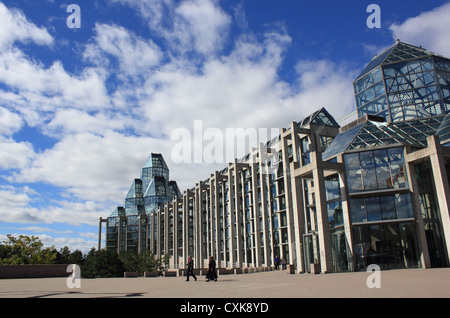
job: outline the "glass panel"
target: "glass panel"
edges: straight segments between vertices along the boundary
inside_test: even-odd
[[[382,247],[383,263],[387,264],[389,269],[396,269],[403,268],[403,261],[402,248],[400,242],[400,237],[397,224],[388,224],[383,226],[384,237],[383,238]]]
[[[365,207],[365,202],[363,198],[359,198],[355,199],[351,199],[349,200],[349,204],[350,214],[352,222],[362,222],[367,221],[367,219]]]
[[[324,181],[326,192],[326,201],[328,201],[340,198],[340,194],[339,183],[338,177],[329,177],[331,178],[326,178]]]
[[[392,219],[396,219],[397,215],[395,210],[395,206],[393,196],[381,196],[380,199],[380,205],[382,213],[382,219],[385,220]]]
[[[355,153],[357,154],[349,154],[344,156],[344,160],[346,168],[346,172],[347,180],[349,187],[349,192],[353,192],[360,191],[362,190],[362,186],[361,171],[360,165],[359,154]]]
[[[366,199],[367,219],[369,221],[376,221],[381,220],[381,213],[379,197],[369,197],[367,198]]]
[[[347,241],[345,236],[345,232],[342,228],[341,230],[333,231],[331,234],[331,244],[332,252],[333,272],[343,272],[348,271],[347,245]]]
[[[360,226],[354,227],[352,231],[355,249],[356,270],[365,270],[369,264],[377,264],[383,269],[392,269],[416,267],[420,266],[418,247],[415,237],[415,227],[414,223],[403,223],[399,224],[392,224]]]
[[[365,242],[366,244],[365,256],[366,260],[366,266],[372,264],[376,264],[383,268],[381,259],[382,255],[381,251],[383,246],[378,242],[382,241],[382,225],[372,225],[365,227],[369,233],[368,238],[369,240]]]
[[[329,225],[330,228],[334,227],[338,225],[342,225],[343,223],[343,218],[342,213],[341,202],[337,201],[338,202],[334,202],[327,204],[328,219]]]
[[[367,152],[360,153],[360,159],[361,163],[363,180],[364,186],[364,190],[372,190],[377,188],[377,182],[376,177],[373,157],[373,153],[371,151]]]
[[[365,270],[366,266],[367,266],[366,261],[366,256],[370,250],[370,246],[369,231],[367,227],[353,227],[353,242],[354,246],[355,266],[355,270]]]
[[[408,194],[395,194],[394,196],[395,206],[397,213],[399,219],[406,218],[412,218],[414,217],[411,199],[409,192]]]
[[[420,267],[420,258],[418,249],[418,245],[415,238],[416,237],[415,224],[413,223],[403,223],[399,225],[400,238],[404,257],[403,260],[403,264],[405,268],[413,268]]]
[[[390,188],[391,186],[391,180],[389,167],[389,163],[386,149],[381,149],[383,150],[377,150],[373,152],[374,156],[375,164],[376,168],[377,184],[378,189]]]
[[[392,178],[393,186],[395,188],[400,188],[407,187],[408,185],[405,174],[405,170],[403,156],[403,148],[389,148],[388,151],[389,158]]]

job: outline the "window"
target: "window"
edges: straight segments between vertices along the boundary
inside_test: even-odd
[[[353,198],[349,199],[349,206],[352,223],[356,223],[370,221],[376,221],[398,219],[408,219],[414,217],[413,212],[411,198],[409,193],[398,194],[397,194],[359,198]]]
[[[346,174],[349,187],[349,193],[387,189],[388,188],[407,188],[408,184],[405,172],[405,166],[403,154],[403,147],[397,147],[385,149],[349,154],[344,155],[344,161],[346,168]]]

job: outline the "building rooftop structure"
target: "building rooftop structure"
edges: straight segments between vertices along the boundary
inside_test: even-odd
[[[358,76],[353,83],[357,109],[359,117],[368,114],[384,117],[387,122],[392,122],[446,114],[450,112],[450,60],[420,47],[415,46],[397,40],[395,44],[371,60]]]

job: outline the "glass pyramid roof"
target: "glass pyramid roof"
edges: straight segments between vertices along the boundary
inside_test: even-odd
[[[328,160],[339,154],[350,150],[354,150],[394,144],[410,145],[419,148],[423,148],[427,146],[426,138],[431,135],[440,135],[450,137],[450,117],[445,116],[438,116],[423,118],[400,122],[390,123],[373,121],[369,120],[351,129],[337,135],[328,148],[323,152],[322,156],[323,160]]]
[[[151,167],[164,167],[162,168],[168,169],[168,167],[162,155],[161,154],[151,153],[151,154],[147,159],[146,164],[145,162],[144,168]]]
[[[434,54],[420,47],[417,47],[403,42],[397,41],[395,44],[371,60],[357,77],[357,80],[377,67],[383,64],[387,64],[391,63],[426,56]]]
[[[336,121],[328,112],[323,106],[321,109],[315,112],[298,123],[299,127],[301,127],[305,126],[309,124],[314,124],[324,126],[330,126],[334,127],[339,128],[340,126]]]

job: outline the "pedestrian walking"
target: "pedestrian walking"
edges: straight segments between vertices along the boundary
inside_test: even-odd
[[[194,267],[193,260],[191,256],[189,256],[187,266],[187,277],[186,281],[189,281],[189,276],[191,275],[195,280],[196,281],[197,279],[194,273]]]
[[[275,268],[275,270],[278,270],[279,262],[279,260],[278,255],[277,255],[274,260]]]
[[[208,283],[211,280],[217,281],[216,264],[214,258],[211,256],[210,255],[209,262],[209,266],[208,271],[206,277]]]

